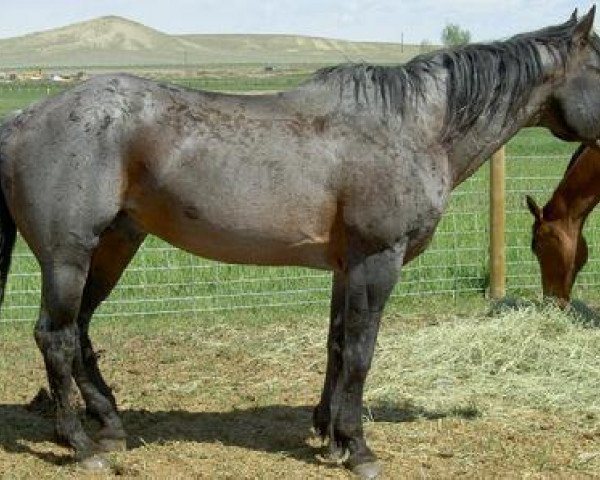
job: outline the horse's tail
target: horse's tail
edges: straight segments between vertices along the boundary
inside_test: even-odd
[[[16,237],[16,225],[6,203],[4,192],[0,184],[0,306],[4,298],[6,284],[10,267],[12,255]],[[4,161],[1,148],[2,142],[0,142],[0,170]],[[2,135],[2,128],[0,125],[0,138]]]

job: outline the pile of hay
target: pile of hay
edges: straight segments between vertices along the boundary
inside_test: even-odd
[[[502,409],[506,406],[514,407],[552,409],[579,409],[587,412],[600,410],[599,392],[600,378],[600,332],[597,314],[580,302],[576,302],[569,310],[563,311],[552,305],[517,304],[509,308],[494,308],[490,315],[471,318],[452,318],[425,326],[415,331],[399,334],[395,325],[384,326],[381,335],[367,395],[367,403],[373,406],[406,404],[412,405],[424,415],[445,415],[454,412],[477,412]]]

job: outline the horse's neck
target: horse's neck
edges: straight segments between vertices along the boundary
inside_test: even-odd
[[[539,125],[539,117],[550,92],[550,88],[547,84],[532,88],[528,101],[516,114],[508,115],[508,105],[496,113],[495,118],[490,122],[483,119],[462,135],[448,146],[448,155],[454,180],[453,188],[457,186],[477,170],[494,153],[507,143],[521,128]]]
[[[576,221],[583,221],[600,201],[600,150],[593,148],[586,148],[564,175],[563,179],[544,208],[544,216],[549,220],[567,218]]]
[[[352,77],[335,78],[332,82],[312,81],[287,94],[283,97],[302,113],[311,114],[340,114],[345,121],[354,121],[357,128],[376,126],[380,131],[387,128],[390,138],[396,138],[406,149],[418,151],[437,151],[443,149],[446,153],[453,188],[470,176],[498,149],[523,127],[537,124],[540,120],[541,113],[551,91],[551,85],[535,85],[527,92],[520,92],[520,98],[490,98],[487,109],[481,110],[479,119],[469,126],[448,120],[448,80],[449,72],[441,60],[431,62],[431,68],[420,84],[418,91],[412,91],[412,83],[406,83],[407,92],[405,96],[411,103],[404,112],[396,113],[393,108],[382,108],[390,102],[389,96],[380,95],[377,85],[368,82],[363,88],[358,90]],[[456,105],[452,108],[469,108],[464,105]],[[520,106],[517,111],[514,107],[515,103]]]
[[[486,117],[486,113],[467,131],[455,136],[447,147],[448,155],[455,187],[467,178],[475,171],[496,151],[501,147],[522,128],[536,126],[549,127],[544,114],[547,108],[554,87],[551,80],[547,80],[535,85],[531,85],[530,89],[521,92],[518,97],[501,99],[495,110],[491,119]],[[563,74],[564,66],[556,61],[556,54],[554,47],[539,45],[539,52],[546,79],[553,79]],[[515,110],[514,105],[520,105]]]

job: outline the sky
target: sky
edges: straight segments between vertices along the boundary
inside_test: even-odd
[[[424,40],[439,44],[441,31],[447,23],[456,23],[471,32],[473,42],[506,38],[514,34],[565,21],[576,7],[583,14],[594,4],[590,1],[537,0],[266,0],[27,0],[3,2],[0,20],[0,39],[57,27],[105,15],[119,15],[167,33],[274,33],[297,34],[361,41],[378,41],[420,43]]]

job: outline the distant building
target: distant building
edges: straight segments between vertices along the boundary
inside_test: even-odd
[[[52,74],[50,78],[51,82],[64,83],[68,83],[73,81],[73,79],[71,76],[59,74]]]
[[[40,68],[35,71],[31,72],[25,72],[18,77],[22,80],[31,81],[40,81],[44,80],[44,76],[41,69]]]

